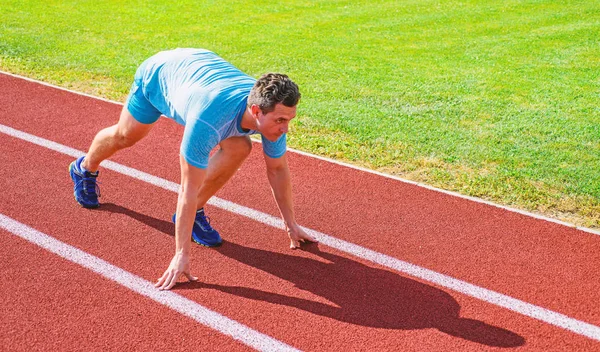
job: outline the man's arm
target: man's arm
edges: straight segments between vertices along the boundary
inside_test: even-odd
[[[198,168],[188,164],[182,156],[180,156],[181,172],[181,184],[179,192],[176,214],[175,235],[175,254],[168,268],[157,282],[155,286],[161,290],[173,288],[179,276],[183,274],[191,281],[196,281],[197,277],[192,276],[190,270],[190,252],[191,242],[190,238],[197,209],[197,201],[198,191],[204,180],[206,175],[206,170]]]
[[[300,242],[307,240],[313,242],[317,242],[315,238],[307,234],[296,222],[293,207],[292,190],[290,172],[287,161],[287,157],[285,154],[279,158],[271,158],[264,154],[267,170],[267,176],[272,189],[273,194],[285,224],[286,230],[291,241],[290,248],[294,249],[300,247]]]

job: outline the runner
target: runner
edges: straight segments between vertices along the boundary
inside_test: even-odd
[[[248,135],[261,134],[268,178],[291,242],[290,249],[298,248],[303,241],[317,241],[296,223],[293,207],[290,174],[286,156],[286,135],[289,123],[296,116],[296,106],[300,98],[298,86],[285,75],[276,73],[265,74],[257,80],[245,74],[211,51],[200,49],[177,49],[161,52],[144,61],[137,70],[131,90],[117,124],[102,130],[96,135],[86,155],[72,162],[69,168],[74,185],[74,197],[84,208],[98,208],[100,192],[96,181],[100,163],[118,151],[133,145],[147,135],[158,118],[163,115],[185,126],[180,149],[181,182],[176,212],[173,216],[176,242],[175,254],[168,268],[155,285],[161,290],[172,288],[182,273],[191,281],[198,280],[190,273],[190,232],[193,241],[208,247],[219,246],[222,242],[220,234],[212,228],[204,210],[205,204],[231,177],[250,153],[253,145]],[[218,145],[219,149],[211,158],[208,153]]]

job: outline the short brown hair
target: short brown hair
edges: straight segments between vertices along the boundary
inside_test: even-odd
[[[273,111],[276,104],[281,103],[288,107],[296,106],[301,96],[298,86],[285,74],[273,73],[267,73],[260,77],[255,83],[249,95],[247,104],[248,106],[255,105],[259,106],[263,113],[267,113]]]

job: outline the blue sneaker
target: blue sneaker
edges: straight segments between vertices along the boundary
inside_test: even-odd
[[[70,176],[74,183],[74,196],[76,201],[85,208],[95,208],[99,207],[99,203],[98,199],[100,196],[100,191],[96,179],[99,172],[97,171],[93,173],[81,168],[81,163],[85,157],[82,156],[70,164],[69,168]]]
[[[210,224],[210,219],[205,215],[203,207],[197,211],[192,231],[192,240],[196,243],[204,246],[211,247],[216,247],[222,245],[222,240],[220,235],[217,231],[212,228]],[[173,214],[172,220],[174,224],[176,220],[176,214]]]

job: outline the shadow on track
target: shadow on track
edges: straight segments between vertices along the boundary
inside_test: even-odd
[[[123,214],[128,216],[159,231],[174,237],[175,233],[175,229],[174,224],[170,221],[161,220],[132,210],[113,203],[102,203],[100,207],[96,211],[104,211],[112,213]]]
[[[319,258],[319,260],[247,247],[231,242],[225,242],[216,251],[225,256],[244,264],[258,269],[295,284],[298,288],[322,297],[336,305],[331,305],[260,290],[254,288],[190,282],[178,284],[178,289],[194,289],[203,288],[214,289],[245,298],[293,307],[340,321],[368,327],[404,330],[434,328],[450,335],[489,346],[502,347],[517,347],[525,344],[525,338],[508,330],[476,320],[460,317],[460,306],[454,298],[444,291],[385,269],[375,268],[351,259],[321,250],[317,244],[309,245],[303,250]],[[169,221],[160,220],[111,203],[101,205],[101,210],[123,214],[148,225],[170,236],[174,236],[174,225]]]

